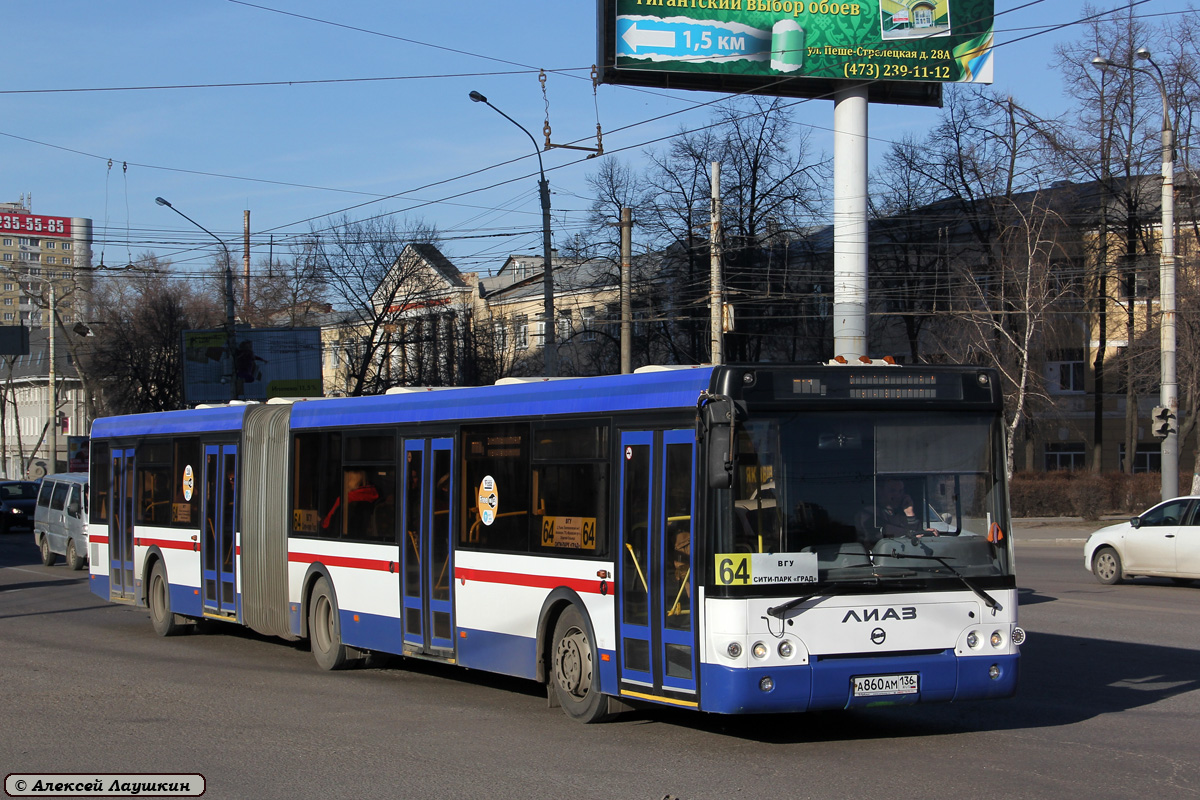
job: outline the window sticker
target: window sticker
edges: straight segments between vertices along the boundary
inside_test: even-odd
[[[498,493],[494,478],[489,475],[484,477],[480,485],[478,495],[478,509],[481,521],[486,526],[492,525],[496,518],[498,507]]]

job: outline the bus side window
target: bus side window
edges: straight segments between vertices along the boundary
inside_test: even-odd
[[[544,423],[535,427],[533,449],[533,516],[531,520],[533,552],[566,555],[603,555],[607,553],[607,512],[609,501],[609,424],[580,424]]]
[[[90,471],[89,484],[94,500],[91,504],[92,517],[90,521],[99,524],[108,524],[108,504],[110,469],[110,448],[107,443],[99,442],[92,442],[90,449]]]
[[[463,427],[465,485],[462,492],[469,501],[463,504],[462,525],[458,537],[460,545],[484,550],[523,553],[531,551],[531,519],[542,520],[532,508],[529,441],[531,428],[528,423],[469,425]]]

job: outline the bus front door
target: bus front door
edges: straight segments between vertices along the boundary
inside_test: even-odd
[[[236,523],[238,466],[237,445],[205,445],[204,474],[204,529],[201,546],[203,610],[205,614],[228,618],[237,617],[237,601],[235,576]]]
[[[134,502],[135,464],[134,449],[113,449],[111,456],[111,483],[113,500],[109,526],[110,598],[117,601],[132,602],[137,601],[134,580]]]
[[[404,448],[404,491],[400,548],[402,554],[400,568],[402,626],[405,652],[453,658],[455,650],[453,635],[451,525],[455,492],[452,483],[453,439],[407,439]]]
[[[619,584],[619,672],[621,695],[690,707],[697,706],[695,637],[692,608],[697,578],[692,563],[694,506],[695,432],[690,430],[623,432],[621,442],[621,486]]]

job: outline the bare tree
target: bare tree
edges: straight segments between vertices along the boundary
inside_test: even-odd
[[[949,310],[951,278],[947,256],[956,216],[952,203],[939,203],[944,197],[938,186],[930,181],[922,167],[923,145],[913,138],[907,137],[891,145],[885,167],[875,174],[869,199],[872,228],[869,256],[872,282],[869,295],[877,314],[875,337],[883,341],[894,340],[890,330],[897,329],[906,343],[911,364],[923,361],[922,335],[926,328],[935,324],[938,316]]]
[[[622,171],[599,175],[596,182],[606,213],[613,213],[612,198],[633,202],[644,248],[661,254],[640,298],[635,294],[644,333],[657,339],[643,349],[676,363],[695,363],[709,359],[708,297],[710,264],[711,170],[714,161],[722,165],[722,187],[725,284],[738,308],[738,321],[726,347],[729,360],[749,360],[788,352],[792,344],[780,324],[796,320],[797,296],[786,282],[789,271],[777,258],[787,249],[776,245],[791,238],[777,238],[781,230],[794,237],[814,222],[822,204],[827,164],[811,155],[806,136],[796,130],[781,100],[755,97],[728,101],[719,108],[711,125],[699,131],[681,131],[664,150],[646,153],[650,167],[641,183]]]
[[[239,317],[245,322],[256,325],[282,325],[290,327],[305,325],[314,313],[324,310],[328,304],[325,298],[327,279],[313,238],[306,237],[293,246],[289,257],[285,259],[270,258],[259,263],[252,277],[250,296],[252,307],[239,313]]]
[[[1030,398],[1042,396],[1039,369],[1044,330],[1049,312],[1061,300],[1062,291],[1052,278],[1054,262],[1062,258],[1066,226],[1037,193],[1026,203],[1005,203],[995,213],[1012,221],[1003,234],[995,239],[991,269],[979,269],[977,261],[960,261],[956,264],[963,289],[958,301],[957,315],[967,338],[945,344],[946,351],[957,354],[965,363],[981,362],[993,365],[1000,371],[1005,387],[1005,416],[1008,429],[1006,461],[1009,478],[1013,469],[1016,433],[1025,421]]]
[[[99,412],[105,414],[132,413],[178,409],[184,406],[182,335],[184,330],[219,326],[224,320],[223,307],[218,299],[184,279],[170,277],[167,263],[145,254],[135,262],[137,269],[97,279],[95,287],[93,333],[82,356],[84,366],[91,374],[104,377],[99,382]]]
[[[402,257],[409,245],[437,243],[437,229],[420,221],[403,225],[390,216],[355,221],[344,216],[323,229],[313,228],[310,244],[330,301],[344,312],[346,383],[344,390],[349,395],[376,394],[398,384],[441,385],[454,383],[454,376],[447,374],[443,360],[452,338],[446,338],[443,319],[428,313],[440,299],[435,296],[441,287],[422,259]]]

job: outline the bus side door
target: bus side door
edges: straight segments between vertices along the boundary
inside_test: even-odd
[[[622,695],[690,707],[696,707],[696,663],[693,603],[697,578],[691,562],[694,522],[695,433],[692,429],[664,431],[625,431],[621,438],[621,477],[618,663]]]
[[[110,599],[129,602],[137,601],[134,577],[134,512],[135,452],[133,448],[123,449],[113,448],[111,456],[111,473],[112,509],[109,525]]]
[[[454,655],[452,592],[453,578],[451,536],[455,490],[453,484],[453,438],[409,439],[404,442],[403,503],[400,548],[401,613],[405,651],[450,658]]]
[[[203,606],[205,613],[227,618],[237,616],[237,599],[235,575],[235,560],[238,480],[238,448],[235,444],[205,445],[204,478],[204,529],[201,539]]]

